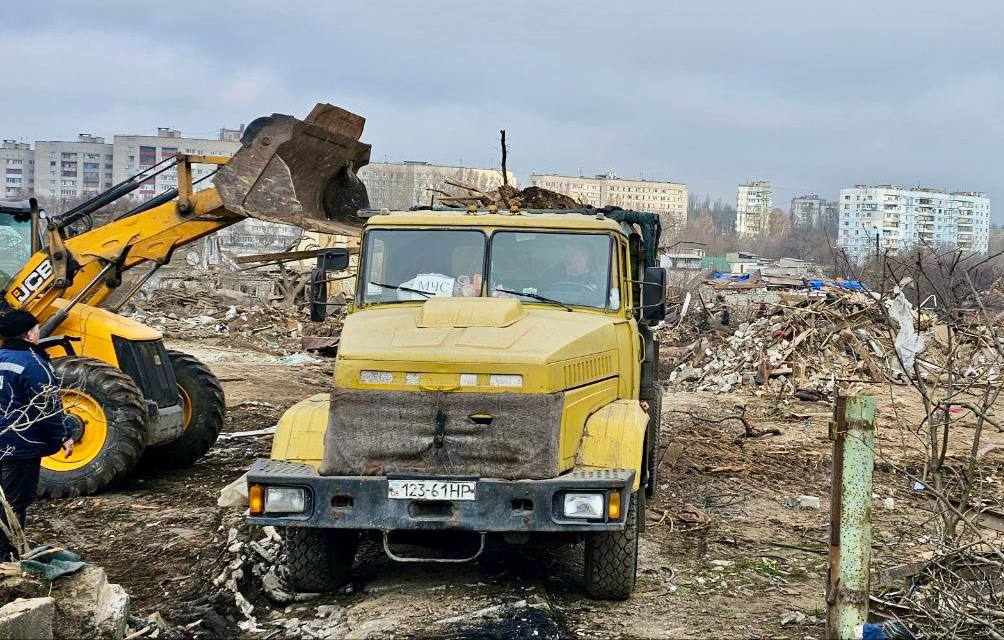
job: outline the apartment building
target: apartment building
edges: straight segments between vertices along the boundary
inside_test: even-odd
[[[823,227],[831,224],[835,224],[839,216],[839,203],[822,198],[816,194],[796,196],[792,199],[789,212],[793,224],[798,227]]]
[[[905,188],[892,185],[867,186],[857,185],[851,188],[841,189],[837,245],[844,250],[851,259],[859,262],[886,251],[895,252],[923,244],[935,247],[954,247],[967,252],[984,253],[988,250],[990,227],[990,200],[985,194],[978,192],[947,192],[930,188]]]
[[[76,141],[36,141],[34,155],[35,171],[34,192],[37,197],[47,200],[58,208],[62,208],[64,202],[94,195],[112,186],[113,177],[112,160],[112,145],[105,142],[105,138],[86,133],[79,133]]]
[[[292,250],[300,239],[304,232],[301,228],[295,226],[275,223],[250,218],[241,221],[216,233],[220,242],[220,246],[235,256],[242,256],[267,253],[278,253]]]
[[[750,183],[739,185],[737,189],[736,224],[736,233],[742,236],[757,236],[769,232],[770,216],[772,209],[772,190],[768,181],[751,181]]]
[[[467,191],[448,185],[447,180],[474,187],[484,192],[495,190],[503,184],[501,170],[435,165],[418,161],[408,161],[400,163],[370,163],[359,170],[358,175],[366,186],[371,207],[381,209],[406,210],[419,205],[429,205],[434,197],[442,196],[444,192],[453,196],[471,195]],[[508,180],[510,185],[517,186],[516,177],[509,171]]]
[[[29,197],[34,194],[34,153],[29,144],[5,139],[0,146],[0,178],[3,188],[0,192],[0,197],[12,200],[17,200]]]
[[[989,232],[988,253],[995,254],[1004,251],[1004,227],[990,227]]]
[[[219,140],[183,137],[180,131],[162,126],[156,136],[140,135],[115,135],[112,147],[113,182],[118,183],[179,153],[195,155],[232,156],[240,147],[239,139],[244,129],[220,129]],[[172,167],[154,178],[145,182],[142,187],[133,193],[134,198],[145,199],[177,187],[177,170]],[[198,180],[206,177],[216,169],[216,165],[196,164],[193,168],[193,179]],[[195,189],[211,186],[211,181],[207,180]]]
[[[680,183],[619,178],[613,173],[595,175],[591,178],[555,175],[531,174],[529,181],[531,186],[536,186],[567,195],[585,204],[597,207],[612,205],[628,209],[650,212],[659,214],[664,228],[680,228],[686,223],[688,211],[688,186]],[[663,234],[668,240],[670,234]]]

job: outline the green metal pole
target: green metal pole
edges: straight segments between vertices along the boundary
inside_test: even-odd
[[[856,636],[855,630],[866,622],[868,618],[871,534],[871,512],[874,460],[875,398],[870,396],[852,396],[837,398],[831,432],[833,443],[833,469],[831,493],[830,556],[829,579],[827,595],[827,637],[840,640],[853,640]]]

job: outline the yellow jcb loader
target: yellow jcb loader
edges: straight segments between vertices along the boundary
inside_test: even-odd
[[[116,299],[117,309],[135,294],[156,268],[167,263],[176,249],[248,217],[294,225],[326,233],[356,233],[356,229],[335,220],[337,214],[368,207],[367,193],[354,171],[368,163],[370,146],[359,142],[365,119],[329,104],[318,104],[304,121],[281,113],[256,119],[247,129],[240,149],[232,158],[182,155],[168,157],[59,216],[45,216],[34,199],[18,203],[0,203],[0,308],[26,309],[40,318],[43,336],[63,385],[64,406],[75,424],[73,455],[65,458],[62,452],[43,460],[41,491],[54,498],[96,493],[130,473],[139,463],[181,467],[192,464],[214,445],[223,423],[225,408],[223,390],[208,368],[190,355],[167,350],[159,332],[100,306],[122,283],[125,271],[147,264],[148,272]],[[146,202],[105,224],[74,235],[72,231],[103,207],[127,195],[158,174],[174,169],[179,186]],[[213,188],[196,190],[192,164],[219,165],[212,175]]]

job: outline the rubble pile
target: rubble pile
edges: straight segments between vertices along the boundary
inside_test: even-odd
[[[315,593],[295,593],[287,587],[280,566],[282,539],[274,527],[251,528],[241,524],[228,528],[226,548],[220,563],[220,570],[213,580],[214,587],[231,596],[242,618],[236,625],[244,633],[264,633],[269,637],[324,638],[344,636],[348,630],[345,607],[334,604],[303,605],[322,597]]]
[[[814,291],[780,291],[751,301],[748,291],[734,294],[742,299],[733,301],[717,292],[710,292],[711,302],[697,305],[697,310],[676,329],[664,333],[665,342],[686,344],[676,350],[682,355],[674,362],[668,379],[679,388],[725,394],[743,386],[773,394],[795,395],[804,399],[827,399],[839,383],[899,381],[915,375],[914,360],[922,376],[937,376],[944,372],[948,361],[947,327],[938,324],[934,316],[918,312],[902,293],[883,299],[873,292],[832,287]],[[996,376],[1000,360],[990,331],[975,316],[965,331],[958,331],[953,349],[956,372],[967,377]]]
[[[321,323],[310,323],[307,311],[300,306],[271,305],[258,303],[242,292],[219,288],[211,288],[196,281],[188,281],[171,288],[157,288],[145,290],[128,304],[123,311],[125,315],[154,328],[169,338],[190,340],[220,338],[231,344],[235,343],[284,355],[301,351],[305,337],[338,337],[345,308],[341,308],[342,313],[334,313]]]
[[[30,571],[27,567],[29,561],[0,563],[0,602],[4,603],[0,610],[0,638],[42,639],[88,637],[112,640],[122,640],[130,630],[130,597],[121,585],[110,582],[104,568],[82,562],[50,565],[51,576],[38,573],[43,566],[39,561],[47,554],[56,555],[61,549],[39,548],[34,555],[34,569]]]

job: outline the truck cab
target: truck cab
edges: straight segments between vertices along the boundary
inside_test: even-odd
[[[411,560],[396,542],[441,531],[472,538],[471,553],[449,561],[473,560],[493,541],[523,542],[529,539],[584,542],[586,590],[596,598],[627,598],[634,588],[638,533],[644,526],[644,501],[654,493],[661,393],[656,381],[658,351],[649,324],[661,320],[664,275],[652,266],[659,221],[652,213],[586,210],[501,213],[453,210],[382,213],[369,216],[362,234],[354,304],[341,332],[332,390],[294,405],[279,422],[270,459],[257,461],[249,473],[250,523],[285,528],[290,581],[301,590],[328,590],[347,580],[360,533],[379,535],[390,558]],[[348,267],[348,253],[327,265],[335,269]]]

